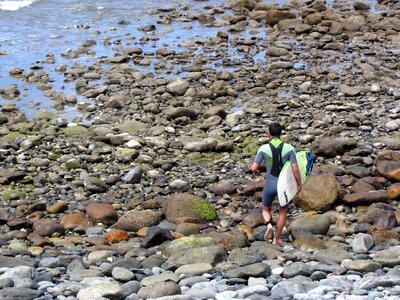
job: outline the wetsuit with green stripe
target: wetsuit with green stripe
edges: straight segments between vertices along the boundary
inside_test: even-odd
[[[271,174],[272,169],[273,165],[273,152],[270,145],[271,145],[277,149],[282,142],[280,139],[275,137],[271,140],[269,144],[262,145],[259,150],[254,161],[256,163],[260,166],[263,161],[265,162],[266,170],[265,181],[262,196],[262,201],[263,205],[267,206],[271,206],[273,200],[277,194],[277,187],[278,177]],[[290,163],[297,163],[297,161],[294,148],[291,145],[284,143],[282,149],[281,153],[282,161],[282,166],[285,162],[290,161]]]

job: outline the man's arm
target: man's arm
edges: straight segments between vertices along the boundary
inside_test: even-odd
[[[297,163],[292,163],[291,166],[297,183],[298,189],[298,193],[300,193],[302,189],[301,175],[300,174],[299,168]]]

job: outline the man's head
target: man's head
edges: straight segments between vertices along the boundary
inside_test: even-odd
[[[280,137],[282,133],[282,126],[278,123],[273,123],[269,125],[269,132],[270,136],[275,137]]]

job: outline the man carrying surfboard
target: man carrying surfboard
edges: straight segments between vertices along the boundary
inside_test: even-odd
[[[277,196],[277,185],[279,174],[284,164],[288,161],[290,162],[297,185],[297,192],[300,192],[302,188],[302,182],[294,148],[290,145],[282,142],[280,138],[282,133],[282,126],[278,123],[273,123],[269,125],[268,133],[271,140],[268,144],[262,145],[259,149],[255,159],[250,168],[255,176],[260,176],[259,167],[264,160],[266,168],[265,180],[262,195],[262,215],[267,228],[264,237],[265,240],[270,240],[273,235],[273,227],[271,215],[271,208],[273,199]],[[274,237],[273,243],[279,245],[283,244],[280,238],[287,218],[288,206],[287,203],[284,207],[280,205],[278,220],[276,224],[276,231]]]

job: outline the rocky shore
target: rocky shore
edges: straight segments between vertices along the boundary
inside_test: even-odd
[[[0,106],[0,299],[14,300],[195,299],[400,299],[400,89],[400,5],[398,1],[380,0],[373,7],[360,1],[333,1],[332,5],[317,1],[293,1],[280,5],[248,0],[215,5],[204,4],[204,12],[193,14],[189,4],[173,4],[148,13],[159,17],[157,23],[139,28],[148,36],[139,40],[130,35],[114,39],[104,32],[64,53],[48,54],[45,60],[26,69],[12,68],[9,74],[42,90],[60,112],[67,107],[76,106],[82,115],[70,122],[54,113],[38,113],[31,121],[19,110],[18,100],[23,91],[16,85],[0,87],[0,97],[9,100]],[[253,177],[248,167],[260,145],[267,142],[266,129],[271,121],[279,121],[287,127],[284,139],[299,149],[310,148],[317,157],[313,175],[291,205],[282,248],[263,241],[265,229],[259,208],[263,181]],[[195,21],[207,28],[222,28],[215,37],[182,41],[177,49],[166,45],[154,51],[143,51],[143,46],[160,39],[157,25],[183,23],[188,31]],[[54,89],[54,78],[44,71],[50,66],[68,84],[74,86],[75,96]],[[115,50],[114,56],[97,57],[93,48],[102,44]],[[75,59],[85,56],[95,57],[93,65],[76,64]],[[70,64],[57,64],[58,57],[70,59]],[[127,20],[119,23],[112,31],[122,28]],[[79,30],[92,30],[82,24]]]

